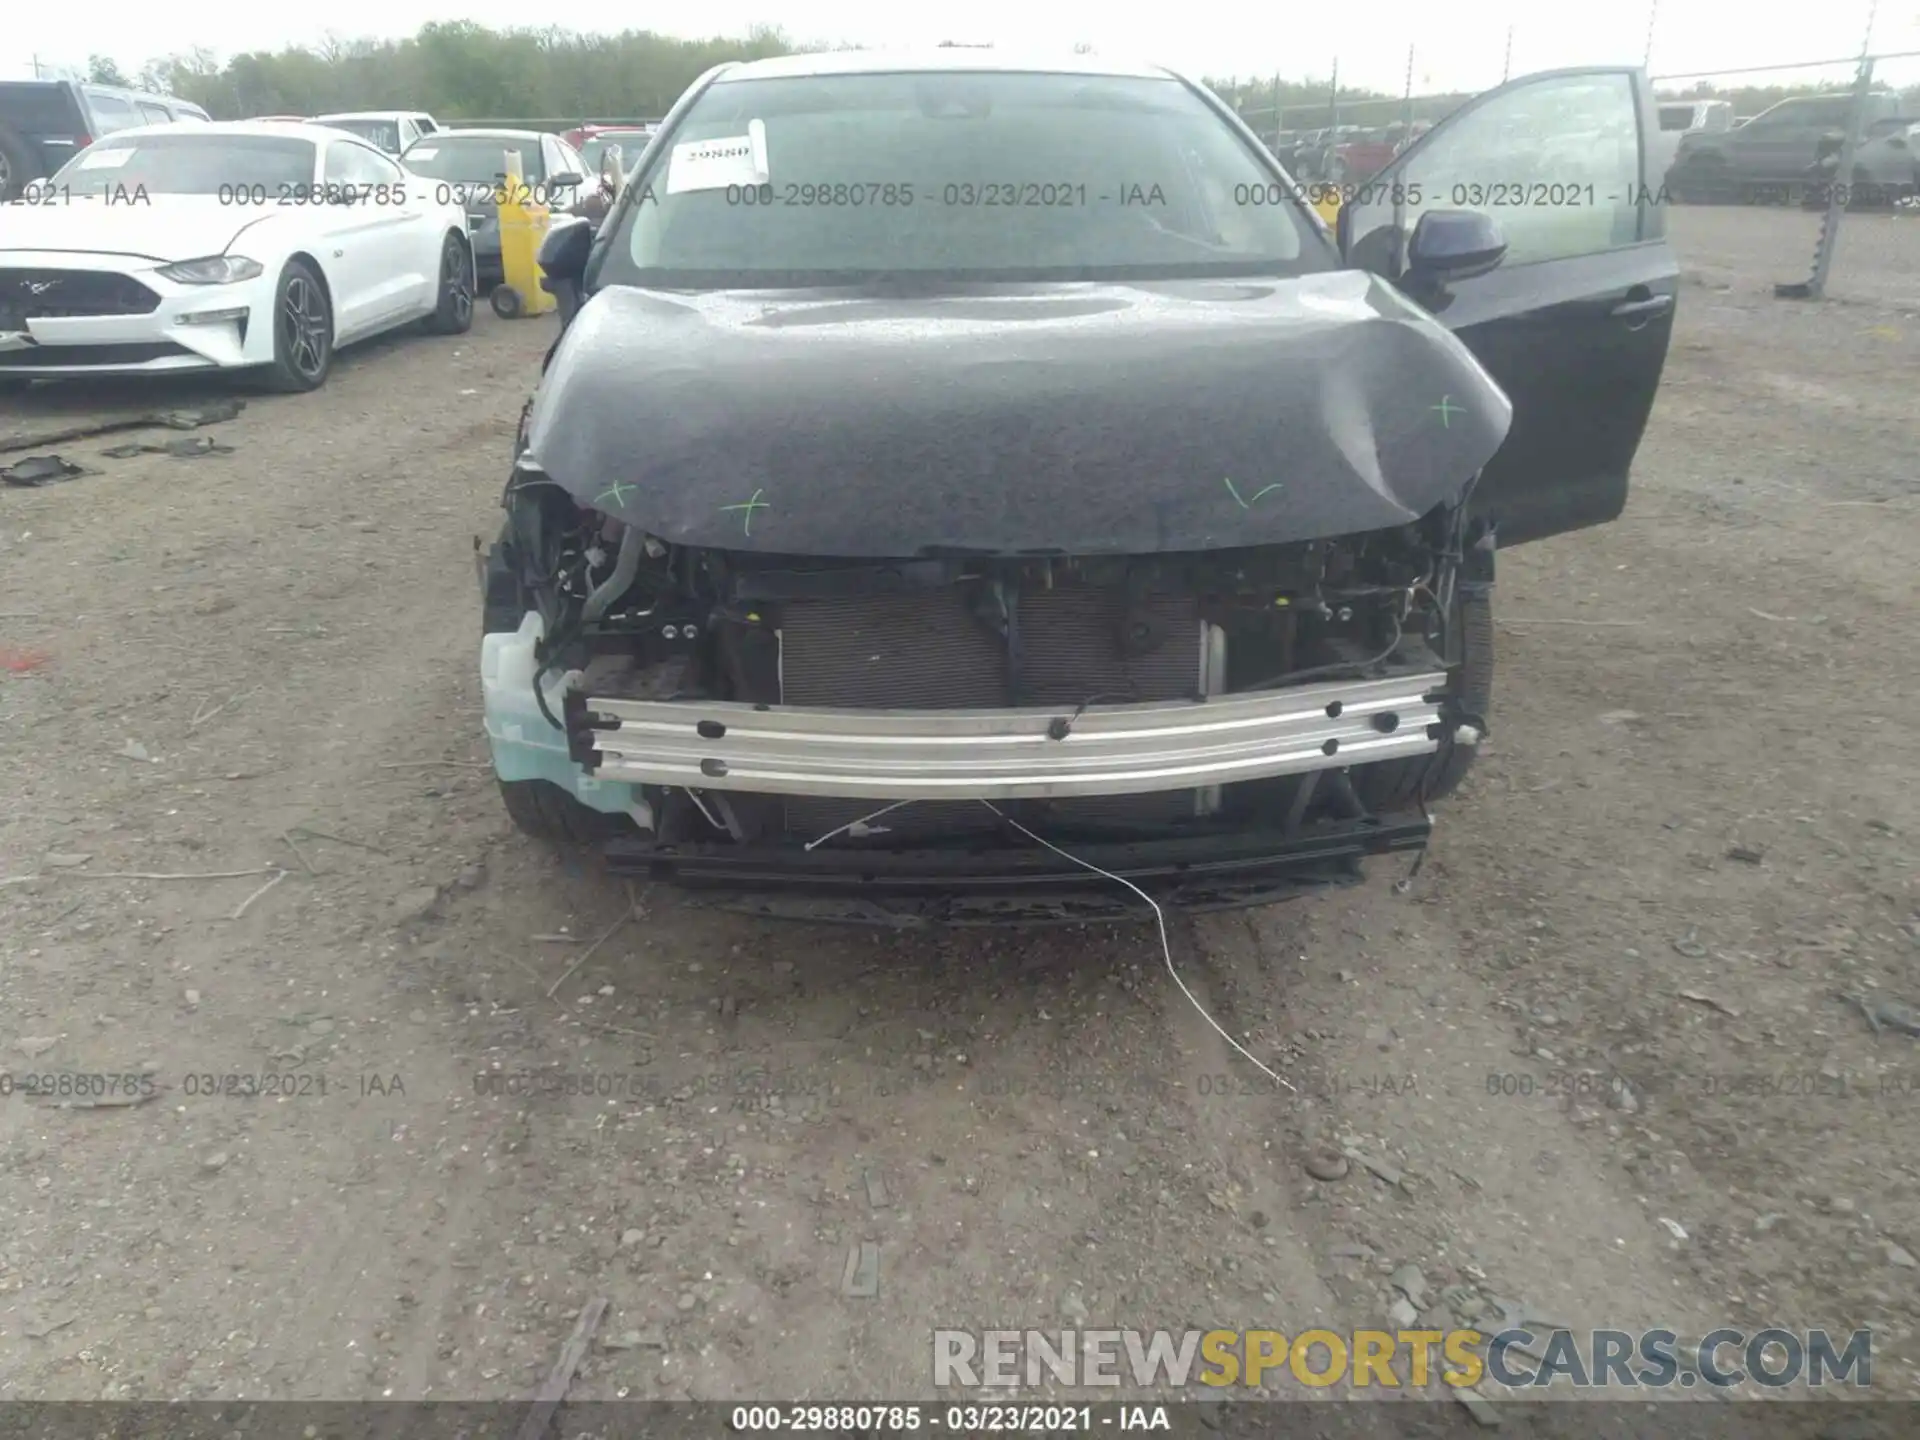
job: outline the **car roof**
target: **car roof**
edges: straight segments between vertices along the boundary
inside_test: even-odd
[[[1178,74],[1163,67],[1071,52],[1002,50],[994,47],[952,47],[831,51],[780,56],[728,65],[715,79],[715,83],[750,80],[864,74],[936,72],[1006,72],[1060,74],[1124,78],[1179,79]]]
[[[399,110],[380,110],[382,111],[332,112],[314,118],[321,120],[336,120],[365,119],[369,120],[409,118],[428,113],[423,111]]]
[[[422,137],[416,144],[439,141],[454,137],[526,140],[540,140],[547,132],[524,130],[485,128],[462,128],[456,127],[437,131],[430,135]]]
[[[79,87],[91,92],[103,93],[121,98],[155,100],[176,104],[194,104],[182,98],[163,92],[90,81],[75,82]]]
[[[273,138],[304,138],[317,144],[343,140],[364,144],[359,138],[334,128],[304,121],[249,120],[222,122],[174,123],[124,128],[102,137],[95,143],[110,148],[118,141],[162,134],[184,134],[207,138],[223,136],[259,136]]]

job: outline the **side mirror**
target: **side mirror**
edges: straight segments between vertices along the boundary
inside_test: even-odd
[[[1508,246],[1495,220],[1481,212],[1463,210],[1431,210],[1420,216],[1408,243],[1407,276],[1417,283],[1438,286],[1483,275],[1495,269],[1503,259]]]
[[[568,216],[553,221],[541,245],[537,259],[542,273],[541,286],[557,298],[562,328],[568,325],[583,303],[584,274],[592,245],[595,227],[593,222],[582,217]]]
[[[548,188],[553,189],[572,189],[582,185],[584,177],[577,173],[568,171],[555,174],[548,177]]]

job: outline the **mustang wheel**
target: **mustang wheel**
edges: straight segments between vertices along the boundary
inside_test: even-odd
[[[473,314],[473,265],[466,244],[450,233],[444,241],[439,276],[439,293],[437,309],[422,324],[431,333],[449,335],[463,334],[471,329]]]
[[[1457,788],[1472,765],[1478,746],[1455,742],[1432,754],[1356,767],[1351,773],[1357,797],[1374,812],[1405,810],[1424,800],[1436,800]],[[1490,599],[1483,595],[1458,599],[1456,621],[1461,630],[1462,662],[1449,676],[1448,697],[1461,711],[1484,722],[1492,703],[1494,636]]]
[[[290,392],[313,391],[326,382],[333,360],[333,330],[331,308],[324,288],[312,268],[302,260],[289,261],[278,283],[274,313],[274,359],[269,371],[269,383],[273,389]]]

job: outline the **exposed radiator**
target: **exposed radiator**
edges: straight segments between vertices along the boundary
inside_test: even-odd
[[[1024,683],[1015,694],[1004,640],[971,613],[956,588],[881,597],[798,601],[786,606],[781,628],[781,691],[784,704],[849,708],[952,709],[1172,700],[1197,696],[1205,688],[1203,627],[1195,598],[1156,596],[1140,601],[1133,618],[1165,638],[1155,649],[1136,657],[1123,654],[1120,630],[1126,602],[1122,591],[1060,584],[1020,595],[1018,605]],[[1066,823],[1149,823],[1193,816],[1196,794],[1188,790],[1155,794],[1065,799],[1025,813]],[[926,801],[901,807],[872,822],[898,835],[988,830],[998,823],[986,808],[973,802]],[[873,801],[791,797],[785,803],[786,829],[816,837],[879,809]]]

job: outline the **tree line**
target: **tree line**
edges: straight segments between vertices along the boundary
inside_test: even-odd
[[[413,37],[397,40],[329,40],[317,46],[248,52],[223,59],[204,47],[154,60],[130,77],[110,57],[93,56],[85,74],[99,83],[136,85],[193,100],[221,120],[264,114],[314,114],[361,109],[419,108],[449,122],[475,118],[660,116],[703,71],[726,60],[762,58],[806,50],[776,28],[757,28],[747,36],[687,40],[641,30],[589,35],[558,28],[493,30],[469,21],[428,23]],[[1325,125],[1332,110],[1328,80],[1245,79],[1226,77],[1205,82],[1265,133],[1273,131],[1276,106],[1289,129]],[[1729,99],[1739,115],[1750,115],[1792,95],[1848,89],[1847,83],[1726,87],[1700,83],[1661,97]],[[1383,125],[1400,118],[1387,93],[1342,85],[1338,94],[1340,123]],[[1415,118],[1437,118],[1465,96],[1414,97]],[[1920,86],[1905,91],[1910,109],[1920,109]]]
[[[92,56],[85,77],[98,83],[140,86],[195,101],[217,119],[236,119],[261,114],[314,114],[363,109],[418,108],[445,120],[509,117],[659,116],[702,72],[723,61],[755,59],[806,51],[777,28],[757,28],[747,36],[686,40],[642,30],[588,35],[558,28],[493,30],[468,21],[428,23],[413,37],[397,40],[329,40],[317,46],[243,53],[224,60],[204,46],[156,59],[131,76],[107,56]],[[1271,82],[1207,81],[1235,105],[1272,107],[1274,88]],[[1283,85],[1283,104],[1294,105],[1325,99],[1326,85],[1304,80]],[[1342,87],[1342,100],[1382,99],[1379,93]]]
[[[693,80],[717,63],[792,53],[797,48],[775,29],[758,29],[746,36],[690,40],[633,30],[611,35],[584,35],[556,28],[497,31],[469,22],[430,22],[413,36],[398,40],[330,40],[318,46],[243,53],[224,60],[204,47],[152,61],[129,82],[110,61],[96,58],[89,69],[99,83],[132,83],[194,101],[219,120],[266,114],[306,115],[368,109],[421,109],[445,121],[490,117],[661,116]]]

